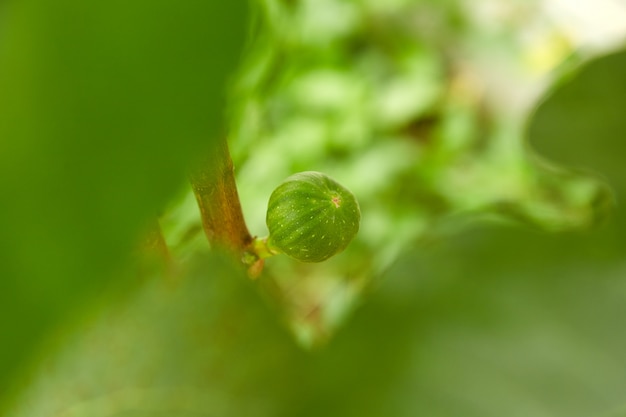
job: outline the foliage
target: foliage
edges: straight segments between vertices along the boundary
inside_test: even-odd
[[[553,78],[524,69],[525,46],[514,33],[529,20],[503,19],[498,31],[474,18],[462,1],[264,1],[257,17],[256,33],[233,93],[231,140],[240,194],[251,231],[264,235],[265,206],[273,188],[291,172],[313,169],[329,173],[357,194],[362,212],[362,227],[356,241],[336,258],[314,266],[278,256],[267,260],[265,273],[254,282],[220,253],[208,252],[192,194],[177,195],[193,158],[205,150],[207,137],[220,135],[221,91],[234,66],[243,38],[243,2],[190,3],[174,7],[165,2],[88,5],[68,0],[49,5],[33,0],[0,8],[5,21],[0,58],[0,190],[0,244],[1,308],[0,387],[10,416],[329,416],[589,416],[618,413],[626,401],[626,340],[621,329],[626,289],[623,273],[624,210],[618,203],[626,183],[621,164],[626,53],[620,52],[591,61],[575,54]],[[164,269],[132,251],[153,215],[158,211],[174,263]],[[557,81],[537,108],[529,112],[548,81]],[[512,1],[513,16],[529,7]],[[532,92],[517,102],[519,90]]]
[[[50,329],[93,303],[93,298],[117,285],[127,286],[130,278],[126,271],[131,248],[137,244],[139,233],[182,185],[190,158],[209,145],[208,137],[221,131],[224,98],[221,89],[237,61],[245,35],[245,2],[232,2],[226,7],[217,2],[191,2],[180,6],[167,1],[86,3],[73,0],[49,2],[35,0],[7,2],[0,7],[2,21],[0,43],[0,226],[0,275],[3,284],[0,293],[0,326],[3,338],[0,347],[0,386],[6,386],[27,355],[33,355]]]
[[[263,4],[254,45],[237,87],[241,98],[233,121],[231,142],[246,219],[253,234],[266,235],[263,210],[274,187],[293,172],[312,170],[326,172],[356,194],[363,211],[361,230],[350,250],[328,263],[312,266],[277,259],[266,262],[266,273],[285,294],[283,307],[303,345],[323,344],[360,300],[360,291],[388,269],[403,252],[417,242],[456,234],[472,217],[489,215],[522,221],[540,229],[559,230],[589,227],[603,217],[602,202],[609,199],[606,190],[589,177],[551,170],[536,163],[524,147],[524,128],[531,102],[549,76],[537,70],[521,31],[533,22],[534,3],[509,2],[500,27],[485,24],[465,2],[425,2],[407,1],[385,6],[372,1],[308,1],[288,3],[267,0]]]

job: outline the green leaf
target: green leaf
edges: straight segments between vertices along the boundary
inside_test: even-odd
[[[302,354],[293,343],[288,332],[277,323],[274,313],[264,303],[241,269],[235,270],[215,256],[203,254],[188,265],[175,286],[162,279],[148,280],[133,296],[118,300],[110,299],[102,310],[73,329],[72,333],[58,335],[64,340],[63,349],[44,363],[49,370],[28,383],[24,395],[17,397],[17,408],[10,415],[55,415],[64,412],[73,417],[133,415],[141,416],[180,415],[280,415],[299,369],[287,366],[297,363]]]
[[[99,2],[26,0],[2,5],[2,32],[0,36],[0,275],[2,288],[0,292],[0,392],[4,393],[14,371],[36,347],[43,334],[79,305],[89,305],[91,298],[113,282],[126,278],[119,271],[147,223],[183,184],[189,160],[206,151],[212,140],[222,134],[226,86],[236,66],[246,33],[246,1],[167,1]]]
[[[626,126],[625,110],[626,106],[626,50],[622,50],[586,63],[567,76],[564,82],[555,89],[538,108],[529,126],[529,137],[531,145],[542,155],[558,163],[566,164],[574,168],[590,170],[609,178],[616,187],[626,185],[626,172],[623,168],[623,155],[626,150],[626,141],[623,136]],[[574,77],[574,81],[566,82]]]

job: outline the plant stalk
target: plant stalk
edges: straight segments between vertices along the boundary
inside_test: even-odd
[[[198,168],[193,171],[190,176],[191,184],[200,210],[204,231],[212,247],[224,247],[242,257],[253,240],[245,223],[235,181],[233,164],[228,147],[227,141],[224,137],[220,142],[210,157],[203,160]]]

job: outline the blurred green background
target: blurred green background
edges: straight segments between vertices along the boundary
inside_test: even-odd
[[[577,4],[535,1],[317,0],[238,2],[143,2],[88,5],[69,0],[49,4],[33,0],[0,6],[0,262],[1,292],[0,392],[6,416],[137,417],[178,416],[619,416],[626,407],[626,285],[624,255],[625,215],[620,203],[626,182],[622,161],[626,100],[625,8],[610,0]],[[251,233],[265,235],[265,208],[272,189],[289,174],[307,169],[326,172],[355,192],[362,208],[362,229],[346,252],[323,264],[305,265],[281,256],[267,260],[265,272],[256,282],[208,248],[185,174],[191,163],[228,131],[240,195]],[[176,268],[166,272],[137,259],[135,248],[157,214]]]

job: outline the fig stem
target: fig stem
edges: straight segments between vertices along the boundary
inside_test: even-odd
[[[263,259],[282,253],[279,249],[273,246],[270,241],[269,236],[262,238],[255,238],[252,244],[252,248],[255,254],[259,259]]]
[[[265,259],[278,254],[281,253],[278,249],[272,246],[268,237],[261,238],[255,237],[242,256],[242,261],[248,268],[249,276],[254,279],[258,277],[262,271]]]

